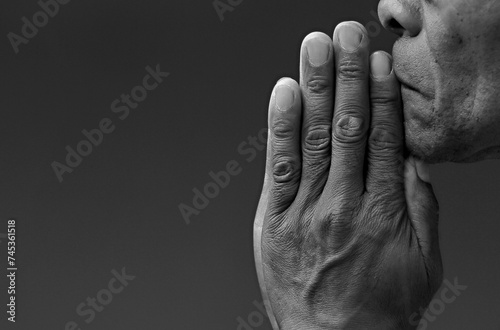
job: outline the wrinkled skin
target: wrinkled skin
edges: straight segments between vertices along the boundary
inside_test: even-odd
[[[394,45],[393,54],[395,71],[403,86],[402,95],[404,106],[406,141],[408,148],[415,154],[429,163],[450,161],[457,162],[469,162],[500,157],[500,57],[500,0],[381,0],[379,4],[379,16],[384,26],[401,36]]]
[[[403,122],[398,80],[391,70],[391,57],[381,51],[369,57],[369,41],[365,30],[359,23],[349,22],[338,26],[332,39],[321,33],[313,33],[304,40],[301,52],[301,72],[300,85],[288,78],[279,81],[273,92],[269,110],[269,136],[265,184],[255,220],[255,253],[260,284],[270,319],[275,329],[410,329],[419,323],[409,316],[426,307],[441,284],[442,270],[437,231],[438,207],[424,167],[412,157],[405,159]],[[356,34],[342,33],[347,25],[361,34],[361,45],[353,52],[343,51],[338,40],[339,35],[347,35],[347,39],[360,41]],[[370,77],[370,71],[374,74],[386,71],[381,78]],[[316,53],[329,54],[326,62]]]
[[[419,321],[410,315],[426,307],[441,283],[442,271],[438,240],[438,208],[424,163],[452,162],[469,162],[500,157],[500,0],[382,0],[379,4],[379,15],[384,26],[400,36],[393,48],[393,63],[374,53],[368,62],[368,40],[364,38],[359,49],[348,53],[339,46],[337,27],[333,40],[321,33],[310,34],[304,41],[301,51],[300,83],[287,79],[279,81],[273,92],[269,109],[269,136],[265,182],[255,221],[254,242],[257,271],[268,313],[274,329],[413,329]],[[328,61],[318,61],[321,57],[307,47],[320,48],[318,43],[332,46]],[[292,90],[291,107],[284,107],[283,90]],[[384,78],[379,75],[392,66],[394,71]]]

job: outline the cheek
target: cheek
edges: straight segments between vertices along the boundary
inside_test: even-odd
[[[492,45],[497,45],[497,58],[500,58],[500,18],[493,24],[487,20],[487,16],[479,16],[471,9],[484,8],[484,0],[436,0],[441,8],[429,5],[424,7],[424,30],[422,35],[428,48],[428,67],[435,85],[435,94],[431,104],[420,103],[419,107],[432,110],[425,112],[425,116],[408,115],[406,125],[407,141],[409,149],[431,162],[459,159],[476,152],[479,147],[490,144],[482,133],[492,128],[490,124],[493,120],[500,124],[500,115],[487,114],[477,103],[485,103],[484,99],[491,97],[491,93],[484,92],[484,79],[485,63],[488,63],[488,68],[492,73]],[[497,65],[500,71],[500,60]],[[493,134],[489,132],[490,139]]]
[[[449,46],[465,44],[470,45],[474,45],[477,47],[469,47],[470,50],[483,48],[486,42],[498,41],[498,34],[500,31],[500,1],[496,0],[436,0],[439,4],[435,7],[425,6],[424,13],[425,21],[429,22],[434,33],[438,34],[442,33],[444,38],[443,41],[448,41]]]
[[[423,7],[424,28],[428,36],[430,44],[432,48],[446,52],[445,56],[440,56],[443,60],[453,61],[457,59],[462,59],[462,62],[469,60],[480,47],[484,45],[492,25],[499,25],[497,21],[500,19],[500,13],[496,14],[490,12],[491,2],[496,0],[437,0],[437,6],[428,5]]]
[[[447,65],[454,63],[457,59],[461,59],[467,54],[470,47],[468,45],[473,42],[470,36],[470,30],[465,27],[464,20],[456,10],[447,9],[443,11],[437,11],[426,8],[424,27],[429,47],[435,61],[439,65]]]
[[[478,41],[467,27],[466,20],[462,19],[458,11],[453,8],[443,12],[429,11],[426,15],[425,29],[431,58],[430,64],[436,84],[434,106],[437,115],[449,128],[464,124],[464,118],[470,117],[477,87],[477,81],[479,74],[479,68],[477,60]]]

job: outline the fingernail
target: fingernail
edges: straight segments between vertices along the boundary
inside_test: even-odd
[[[329,44],[322,41],[318,38],[314,38],[306,41],[306,47],[308,55],[309,62],[314,66],[319,66],[325,63],[329,59],[330,48]]]
[[[426,163],[421,160],[416,159],[415,162],[417,173],[418,177],[423,181],[427,183],[431,183],[430,172],[430,166]]]
[[[377,52],[373,54],[372,55],[370,59],[371,63],[371,74],[376,78],[382,78],[387,76],[391,73],[392,69],[392,64],[390,59],[385,53],[381,52]]]
[[[338,36],[339,42],[341,46],[345,51],[349,52],[353,52],[358,49],[361,43],[363,35],[363,31],[354,23],[345,23],[338,27]]]
[[[283,81],[287,79],[290,79],[286,77],[283,77],[281,78],[277,81],[275,85],[278,85]]]
[[[288,85],[284,84],[283,84],[276,87],[276,91],[275,100],[277,109],[281,111],[287,111],[293,106],[295,97],[293,91]]]

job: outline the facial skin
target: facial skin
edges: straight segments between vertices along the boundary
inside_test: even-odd
[[[394,65],[395,72],[402,85],[402,96],[404,107],[406,144],[409,151],[429,163],[447,162],[471,162],[485,159],[500,158],[500,0],[382,0],[379,4],[379,16],[384,26],[400,36],[393,49]]]

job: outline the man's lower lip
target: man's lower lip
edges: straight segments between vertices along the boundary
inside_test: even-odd
[[[403,110],[406,120],[410,119],[419,121],[423,120],[425,121],[427,107],[429,106],[428,101],[419,91],[407,85],[401,84],[401,90],[403,105]]]
[[[416,101],[420,96],[417,90],[414,89],[407,85],[403,84],[401,84],[401,94],[404,104],[404,109],[407,110],[411,109],[413,110]]]
[[[426,100],[430,100],[434,97],[430,94],[432,93],[427,93],[423,92],[419,89],[417,89],[411,86],[401,82],[401,91],[404,92],[415,94],[416,94],[421,98]]]
[[[418,100],[422,101],[427,99],[420,91],[410,86],[405,84],[401,84],[401,92],[402,94],[406,94],[408,99],[413,101]]]

